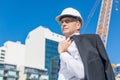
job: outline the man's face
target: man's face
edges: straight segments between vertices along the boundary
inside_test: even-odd
[[[81,25],[79,21],[77,19],[69,17],[66,17],[62,18],[60,22],[61,26],[62,32],[66,37],[68,37],[73,34],[79,32],[80,27]]]

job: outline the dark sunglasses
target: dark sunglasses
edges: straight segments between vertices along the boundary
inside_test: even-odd
[[[63,24],[64,22],[67,23],[79,21],[76,19],[65,19],[67,20],[62,20],[58,23]]]

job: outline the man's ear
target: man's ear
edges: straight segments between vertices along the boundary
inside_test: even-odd
[[[79,30],[81,27],[81,23],[79,21],[76,25],[76,29]]]

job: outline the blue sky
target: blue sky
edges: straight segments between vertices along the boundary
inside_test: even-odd
[[[96,28],[98,20],[98,18],[100,10],[101,2],[103,0],[64,0],[0,0],[0,46],[3,46],[4,43],[9,40],[12,41],[21,41],[22,44],[24,44],[28,33],[32,30],[36,28],[41,25],[46,27],[50,29],[53,32],[60,34],[62,34],[61,32],[60,25],[55,21],[55,17],[60,14],[63,9],[67,7],[71,7],[75,8],[80,11],[82,16],[83,16],[84,21],[84,25],[81,30],[81,34],[95,34],[96,32]],[[113,0],[113,4],[111,16],[109,32],[108,36],[108,40],[106,49],[111,62],[112,63],[116,63],[114,64],[120,63],[120,42],[120,36],[119,38],[120,32],[120,11],[116,12],[115,10],[116,4],[115,5],[115,0]],[[98,5],[95,10],[96,11],[92,10],[94,5],[96,1],[97,1]],[[87,26],[85,25],[87,22],[87,21],[89,22]],[[118,3],[118,7],[120,10],[120,6]],[[91,16],[93,13],[93,16],[89,17],[91,13]]]

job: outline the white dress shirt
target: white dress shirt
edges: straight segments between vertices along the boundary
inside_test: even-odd
[[[81,57],[76,46],[75,42],[73,41],[69,47],[68,48],[68,52],[60,53],[60,69],[58,75],[58,80],[78,80],[83,79],[85,75],[84,74],[84,68],[83,63],[81,59]]]

